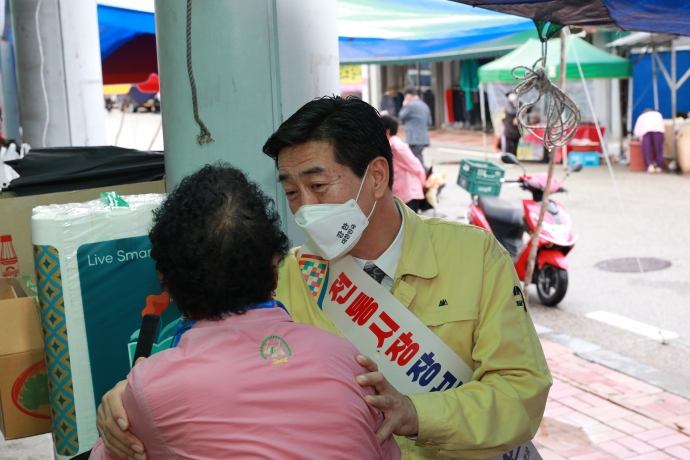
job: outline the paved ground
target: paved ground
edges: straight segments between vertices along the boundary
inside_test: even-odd
[[[690,401],[640,381],[577,357],[569,349],[548,341],[541,340],[554,380],[541,426],[534,441],[544,460],[595,460],[636,459],[641,460],[690,459]]]
[[[114,109],[110,112],[106,112],[106,142],[110,145],[116,145],[120,147],[131,148],[143,150],[163,150],[163,142],[162,129],[156,136],[156,132],[160,124],[162,119],[160,114],[150,113],[145,112],[137,113],[125,112],[123,117],[123,113],[118,109]]]
[[[557,309],[546,308],[533,301],[532,312],[535,322],[560,332],[589,341],[622,355],[690,380],[690,311],[687,307],[687,298],[690,293],[690,247],[687,243],[688,233],[687,218],[690,214],[690,181],[688,177],[668,174],[652,175],[631,172],[623,165],[613,165],[630,225],[623,219],[607,167],[586,168],[567,179],[566,183],[569,193],[555,196],[569,212],[579,240],[568,258],[570,264],[568,293]],[[461,158],[484,159],[481,152],[444,147],[425,149],[427,163],[435,163],[435,171],[445,170],[448,174],[447,186],[440,195],[438,212],[448,218],[464,221],[470,195],[455,184]],[[637,334],[590,319],[583,315],[600,309],[680,334],[678,338],[665,345]],[[595,268],[596,263],[606,259],[635,256],[662,258],[673,263],[669,269],[646,273],[610,273]],[[505,185],[500,196],[518,206],[529,194],[516,187]],[[507,166],[506,178],[516,179],[522,172],[518,167]],[[533,163],[524,165],[530,173],[545,171],[546,165]],[[557,166],[557,175],[563,177],[562,166]],[[531,299],[537,300],[536,291],[531,288]],[[489,159],[496,159],[496,155],[489,155]]]

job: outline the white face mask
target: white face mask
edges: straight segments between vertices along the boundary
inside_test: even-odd
[[[305,205],[300,207],[294,216],[296,222],[313,242],[323,257],[327,260],[331,260],[349,251],[359,240],[369,222],[369,218],[373,213],[376,206],[375,202],[370,214],[366,216],[357,203],[368,169],[368,165],[356,198],[350,200],[343,204],[327,204]]]

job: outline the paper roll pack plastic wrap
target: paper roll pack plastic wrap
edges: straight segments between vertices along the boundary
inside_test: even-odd
[[[75,204],[44,206],[33,208],[32,229],[39,301],[42,322],[55,447],[60,460],[69,459],[92,448],[99,435],[96,428],[96,411],[102,395],[118,381],[125,378],[129,370],[147,296],[163,294],[155,268],[155,261],[151,259],[148,235],[152,220],[152,211],[164,201],[163,193],[121,197]],[[167,347],[180,316],[176,307],[167,307],[162,316],[154,352]]]

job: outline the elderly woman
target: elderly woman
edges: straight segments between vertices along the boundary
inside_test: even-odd
[[[356,363],[357,350],[346,340],[311,326],[293,323],[287,312],[271,296],[277,282],[277,267],[288,252],[288,240],[281,230],[279,218],[272,201],[240,171],[224,164],[208,165],[184,179],[156,213],[150,235],[153,257],[162,282],[188,320],[180,327],[173,347],[136,364],[128,376],[123,402],[130,422],[129,430],[142,441],[149,459],[305,458],[356,459],[399,458],[400,452],[392,437],[380,446],[375,434],[382,421],[382,414],[365,402],[364,396],[372,392],[356,383],[355,376],[368,372]],[[118,458],[107,451],[101,438],[89,458],[106,459]],[[124,448],[112,438],[104,441],[124,458]]]

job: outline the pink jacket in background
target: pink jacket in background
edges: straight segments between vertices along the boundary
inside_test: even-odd
[[[308,325],[294,323],[281,308],[250,310],[241,316],[233,315],[221,321],[199,321],[182,336],[178,347],[156,354],[132,368],[124,395],[124,403],[133,433],[143,441],[149,459],[326,459],[400,459],[400,451],[392,436],[381,446],[374,435],[383,420],[381,412],[367,405],[363,395],[374,393],[371,388],[362,389],[355,381],[356,376],[366,372],[354,359],[358,352],[349,342],[330,333]],[[99,439],[90,458],[115,460]]]
[[[665,133],[665,127],[662,114],[656,111],[648,111],[650,112],[645,112],[638,117],[633,131],[634,135],[641,140],[643,136],[649,132],[656,132]]]
[[[426,182],[426,174],[424,168],[418,159],[414,155],[407,144],[396,136],[391,136],[389,141],[393,154],[394,183],[392,191],[394,195],[398,197],[405,203],[415,199],[424,199],[423,187]]]

